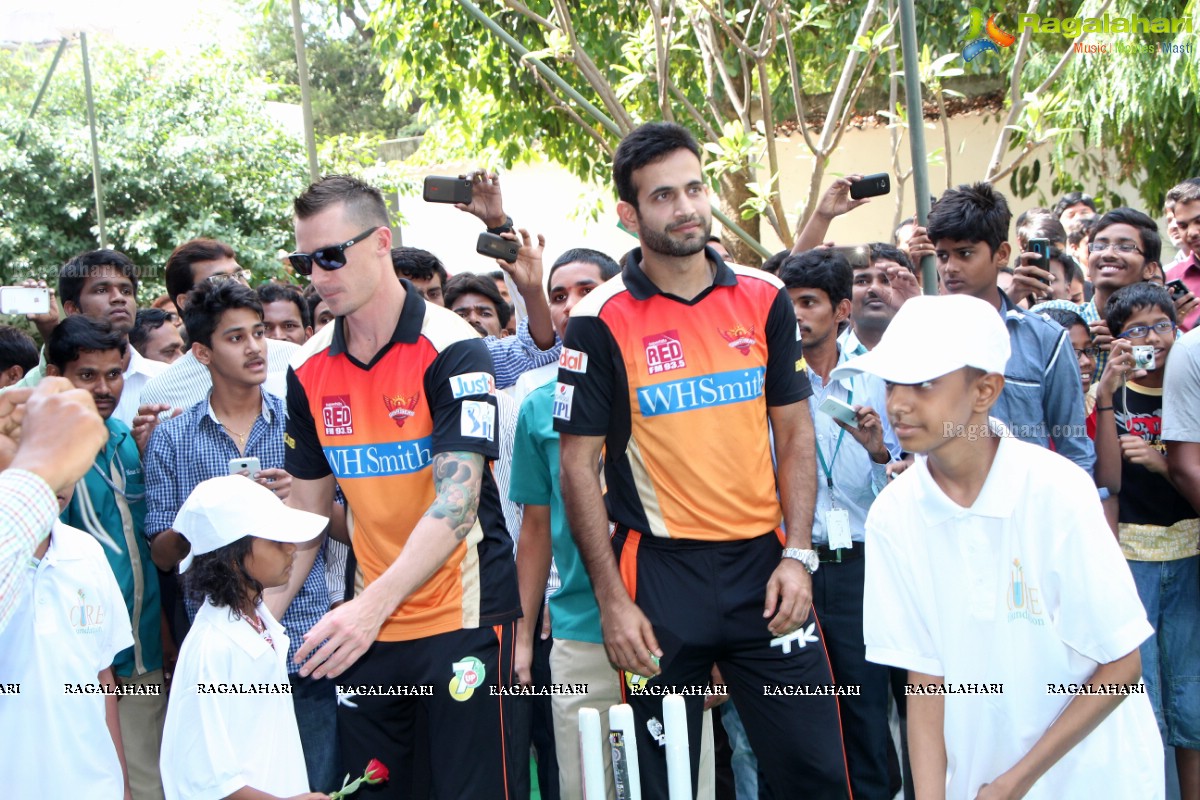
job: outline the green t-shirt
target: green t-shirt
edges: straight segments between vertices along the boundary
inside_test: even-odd
[[[551,381],[530,393],[522,403],[514,441],[513,465],[521,465],[512,472],[509,495],[512,502],[550,507],[552,552],[562,585],[549,599],[553,636],[557,638],[600,644],[602,639],[598,605],[580,553],[572,538],[567,520],[559,473],[559,437],[553,427],[552,408],[555,382]]]
[[[121,589],[133,629],[134,645],[120,652],[114,660],[113,668],[116,676],[129,677],[162,668],[161,605],[157,571],[151,559],[149,543],[144,533],[146,513],[145,482],[140,456],[129,427],[114,417],[106,421],[109,438],[104,450],[98,454],[93,466],[77,484],[71,501],[59,518],[65,523],[94,535],[97,529],[103,531],[117,548],[113,549],[101,539],[102,549]],[[128,531],[113,487],[122,484],[129,512]]]

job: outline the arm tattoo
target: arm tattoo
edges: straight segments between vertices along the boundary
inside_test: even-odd
[[[476,523],[483,466],[481,456],[469,453],[448,452],[435,455],[432,462],[435,485],[436,497],[427,514],[434,519],[444,520],[452,530],[457,541],[462,541]]]

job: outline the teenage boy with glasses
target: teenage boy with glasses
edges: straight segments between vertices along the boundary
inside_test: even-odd
[[[1200,792],[1200,684],[1194,677],[1200,674],[1200,524],[1196,510],[1171,482],[1162,431],[1163,377],[1176,335],[1175,306],[1167,290],[1145,282],[1120,289],[1106,305],[1106,324],[1116,335],[1098,390],[1097,480],[1116,487],[1119,507],[1118,538],[1155,633],[1140,645],[1144,679],[1166,745],[1174,747],[1182,797],[1196,797]],[[1134,352],[1136,347],[1153,347],[1153,368],[1140,368]]]

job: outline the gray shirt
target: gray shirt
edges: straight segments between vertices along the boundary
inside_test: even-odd
[[[1162,435],[1163,441],[1195,442],[1200,444],[1200,326],[1175,340],[1167,359],[1164,381]]]

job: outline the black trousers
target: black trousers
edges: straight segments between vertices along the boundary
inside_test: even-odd
[[[866,661],[863,631],[863,602],[865,567],[860,544],[856,545],[860,557],[840,563],[822,563],[813,577],[813,602],[822,623],[822,628],[835,682],[840,685],[859,687],[860,694],[839,697],[839,709],[854,800],[890,800],[888,768],[888,706],[889,676],[887,667]]]

